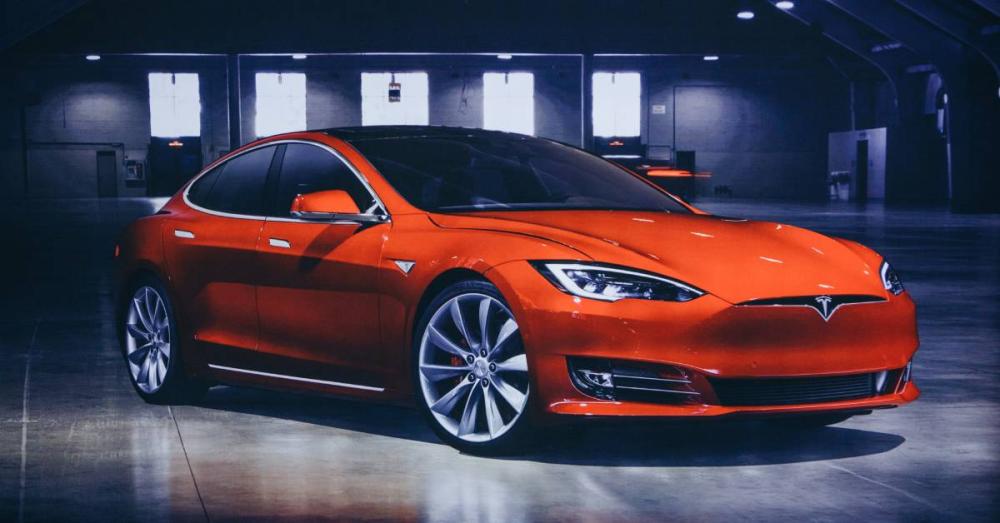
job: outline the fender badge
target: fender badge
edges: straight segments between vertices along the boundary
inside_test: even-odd
[[[408,275],[415,265],[415,261],[405,260],[393,260],[396,265],[404,274]]]

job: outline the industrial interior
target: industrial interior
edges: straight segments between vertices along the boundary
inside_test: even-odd
[[[98,520],[223,520],[638,521],[806,518],[810,520],[997,520],[1000,502],[1000,155],[1000,4],[995,0],[871,0],[549,1],[437,0],[345,2],[43,0],[4,3],[0,26],[0,221],[6,234],[0,283],[0,521]],[[760,421],[585,423],[561,429],[524,455],[486,458],[463,454],[437,441],[411,407],[221,386],[192,405],[150,406],[134,394],[120,352],[113,300],[115,238],[131,220],[152,214],[206,165],[256,138],[292,131],[368,125],[426,125],[494,129],[556,140],[614,160],[709,213],[792,224],[864,243],[890,258],[917,305],[921,346],[912,365],[923,395],[911,405],[812,431],[786,431]]]

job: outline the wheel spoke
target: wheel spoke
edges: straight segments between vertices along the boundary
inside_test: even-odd
[[[433,326],[429,324],[428,330],[430,341],[436,346],[446,351],[456,355],[464,359],[471,354],[471,353],[450,340],[446,337],[438,330]]]
[[[148,342],[152,336],[149,332],[147,332],[138,326],[134,324],[128,324],[126,327],[128,334],[138,341],[144,342]]]
[[[461,375],[469,374],[470,370],[469,365],[461,366],[437,365],[433,364],[420,364],[421,373],[431,382],[435,382]]]
[[[162,354],[163,354],[165,358],[169,359],[171,353],[170,350],[170,344],[168,343],[162,343],[159,349]]]
[[[133,364],[138,366],[141,365],[152,347],[152,344],[148,344],[138,348],[134,351],[128,355],[128,360]]]
[[[488,330],[489,318],[492,301],[492,299],[487,297],[480,301],[478,315],[480,327],[480,347],[485,350],[489,351],[491,347],[488,336]]]
[[[158,352],[157,358],[158,380],[159,383],[162,383],[166,376],[167,370],[167,358],[162,352]]]
[[[155,332],[150,320],[147,316],[146,308],[141,299],[136,297],[137,298],[133,298],[133,305],[137,316],[144,329],[148,332],[151,333]]]
[[[146,359],[149,361],[147,375],[147,383],[150,388],[155,390],[158,385],[159,370],[158,372],[158,363],[154,357],[151,355]]]
[[[462,336],[470,348],[473,344],[473,341],[469,335],[467,326],[462,313],[459,300],[457,299],[453,299],[450,304],[450,312],[452,320]]]
[[[464,408],[458,430],[458,436],[464,436],[473,433],[475,429],[476,422],[479,405],[482,401],[483,397],[482,388],[474,385],[473,385],[468,395],[468,399]]]
[[[144,294],[143,302],[145,306],[145,315],[150,326],[151,327],[150,332],[154,332],[156,331],[154,308],[155,308],[154,299],[158,299],[158,297],[154,292],[152,296],[150,296],[152,290],[146,286]]]
[[[516,411],[520,413],[523,408],[526,399],[526,395],[516,388],[508,383],[499,376],[494,375],[492,380],[495,387],[500,396]]]
[[[162,300],[157,296],[152,317],[151,318],[153,326],[159,331],[163,329],[167,322],[165,307]]]
[[[475,383],[464,380],[450,391],[435,402],[431,407],[432,410],[444,415],[449,415],[458,401],[467,395],[469,387],[473,387]]]
[[[485,390],[485,415],[489,431],[491,437],[495,437],[503,429],[504,423],[496,402],[494,387],[490,387]]]
[[[137,383],[141,384],[147,382],[149,378],[150,364],[149,351],[146,351],[140,367],[140,369],[135,379]]]
[[[527,359],[525,354],[519,354],[504,361],[496,363],[497,372],[527,372]]]
[[[518,331],[517,323],[512,319],[508,319],[501,327],[494,345],[490,351],[490,358],[493,358],[504,350],[507,342],[513,339],[512,335]]]

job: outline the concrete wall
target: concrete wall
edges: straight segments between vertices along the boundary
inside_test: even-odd
[[[825,196],[827,133],[850,129],[848,85],[826,66],[761,59],[727,58],[709,64],[696,57],[629,58],[597,57],[594,71],[641,71],[644,77],[642,136],[643,143],[696,151],[698,168],[714,173],[704,189],[728,185],[737,197],[820,198]],[[145,159],[149,141],[148,72],[196,72],[201,75],[203,160],[208,163],[229,150],[225,59],[221,57],[111,57],[92,64],[79,57],[52,58],[27,64],[11,73],[15,85],[0,87],[0,198],[21,198],[24,194],[20,117],[23,105],[28,139],[29,197],[96,196],[96,150],[116,150],[122,179],[124,159]],[[507,62],[492,56],[418,56],[342,55],[293,60],[287,56],[246,56],[241,58],[243,143],[254,140],[255,72],[305,72],[307,76],[307,127],[312,128],[361,125],[360,74],[365,71],[428,71],[431,125],[481,127],[483,117],[483,72],[526,71],[534,73],[536,134],[576,145],[581,143],[580,57],[517,57]],[[128,188],[120,181],[119,196],[138,195],[144,191]],[[653,105],[665,106],[664,114],[653,114]]]

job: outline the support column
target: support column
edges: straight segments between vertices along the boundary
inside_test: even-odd
[[[241,101],[241,90],[240,86],[241,82],[240,61],[239,54],[228,54],[226,58],[227,70],[228,104],[229,146],[230,152],[243,145],[242,134]]]
[[[593,119],[592,115],[593,109],[593,54],[585,54],[581,56],[581,147],[590,151],[593,146]]]

